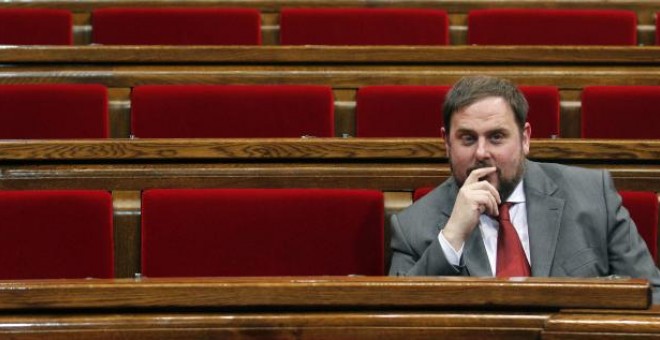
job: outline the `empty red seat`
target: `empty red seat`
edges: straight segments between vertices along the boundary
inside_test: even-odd
[[[629,212],[632,218],[635,223],[640,234],[645,241],[650,252],[654,260],[657,260],[658,212],[659,214],[658,197],[655,192],[635,191],[619,191],[623,204]]]
[[[154,8],[107,8],[97,9],[92,12],[92,42],[98,44],[117,45],[261,45],[261,24],[260,13],[257,9],[243,8]]]
[[[303,136],[328,137],[334,136],[334,106],[332,89],[326,86],[282,85],[216,85],[149,85],[135,87],[132,92],[132,132],[134,136],[144,138],[195,138],[292,137],[299,138]]]
[[[468,15],[468,43],[479,45],[637,45],[637,19],[635,11],[621,10],[588,10],[566,9],[493,9],[471,10]]]
[[[347,275],[351,274],[384,275],[383,196],[380,191],[361,190],[286,189],[155,189],[144,191],[142,198],[142,274],[150,277],[221,276]]]
[[[356,98],[356,136],[361,137],[441,137],[440,129],[443,125],[442,108],[446,94],[449,90],[450,86],[393,86],[366,86],[359,89]],[[529,105],[528,120],[532,126],[532,136],[536,138],[551,138],[559,135],[559,126],[560,104],[558,88],[550,86],[521,86],[520,89],[528,101]]]
[[[356,137],[441,137],[440,129],[443,125],[442,107],[446,94],[451,86],[366,86],[359,89],[356,96]]]
[[[73,21],[71,12],[65,10],[49,9],[27,8],[0,8],[0,45],[71,45],[73,42]]]
[[[449,27],[447,14],[444,10],[404,8],[282,8],[280,14],[280,45],[447,45],[449,41]]]
[[[0,191],[0,257],[2,265],[0,267],[0,279],[40,279],[63,278],[112,278],[114,272],[112,199],[110,193],[103,191],[77,191]]]
[[[0,85],[0,115],[2,119],[0,126],[0,139],[31,139],[82,138],[108,138],[108,97],[107,90],[104,86],[95,84],[21,84],[19,85]]]
[[[590,86],[584,88],[582,94],[581,121],[582,137],[587,138],[653,139],[660,139],[660,86]]]
[[[560,98],[559,89],[554,86],[520,86],[519,88],[527,100],[529,107],[527,119],[532,128],[532,138],[554,138],[560,136]]]

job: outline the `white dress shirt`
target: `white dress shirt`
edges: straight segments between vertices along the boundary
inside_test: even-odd
[[[523,188],[523,181],[521,180],[507,200],[513,204],[510,210],[510,217],[513,225],[520,239],[526,255],[528,262],[531,263],[530,259],[529,238],[526,207],[525,202],[525,194]],[[485,214],[481,214],[479,226],[491,268],[494,276],[496,271],[497,243],[498,230],[499,224],[496,219]],[[446,239],[441,231],[438,237],[443,251],[448,262],[454,266],[458,266],[463,252],[464,243],[459,250],[455,250]]]

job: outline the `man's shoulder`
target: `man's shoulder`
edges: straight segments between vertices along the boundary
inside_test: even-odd
[[[602,178],[602,170],[598,169],[591,169],[575,166],[553,163],[530,162],[530,166],[536,166],[552,179],[564,179],[571,180],[587,178]]]

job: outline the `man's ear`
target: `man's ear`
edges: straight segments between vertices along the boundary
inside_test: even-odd
[[[522,143],[523,151],[525,155],[528,155],[530,148],[531,132],[531,126],[527,121],[524,126],[522,133],[521,140],[522,138]]]
[[[449,136],[446,130],[445,131],[445,127],[442,127],[441,130],[441,136],[443,139],[445,145],[446,155],[448,158],[449,156],[450,147]]]

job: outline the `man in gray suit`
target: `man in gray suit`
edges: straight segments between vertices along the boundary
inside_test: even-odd
[[[547,163],[539,163],[527,160],[532,127],[526,121],[528,105],[524,97],[514,85],[503,79],[481,76],[464,78],[457,82],[447,96],[443,109],[444,127],[442,131],[453,176],[404,211],[391,217],[392,237],[391,246],[393,253],[390,275],[513,276],[504,271],[508,262],[498,262],[498,237],[500,208],[503,202],[508,202],[510,219],[524,269],[533,276],[586,277],[617,275],[649,279],[654,287],[654,303],[660,303],[660,273],[614,187],[608,172]]]

